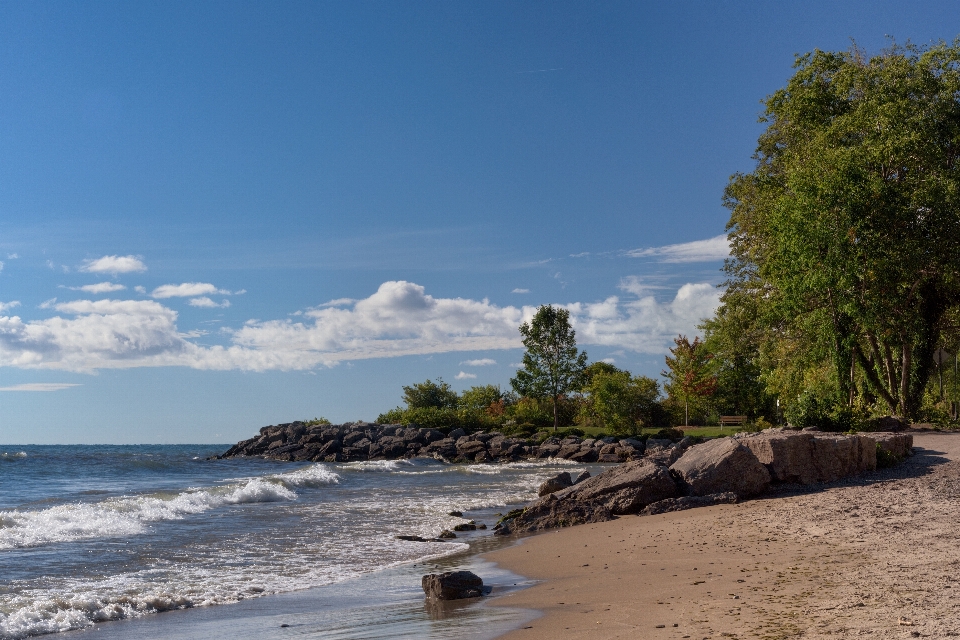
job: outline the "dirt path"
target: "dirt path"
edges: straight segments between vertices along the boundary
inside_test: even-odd
[[[539,609],[546,614],[527,628],[510,633],[506,638],[856,638],[960,637],[960,434],[925,433],[914,436],[918,454],[897,468],[823,487],[782,490],[766,499],[657,516],[622,518],[613,522],[570,528],[529,538],[523,544],[493,553],[490,558],[521,574],[545,581],[537,586],[495,601],[504,605]]]

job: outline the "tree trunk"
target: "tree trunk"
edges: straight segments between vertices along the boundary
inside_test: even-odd
[[[557,431],[558,429],[558,410],[557,406],[558,402],[558,396],[554,394],[553,399],[553,408],[554,426],[554,430]]]
[[[909,419],[911,407],[908,407],[910,395],[910,383],[912,363],[912,346],[906,339],[903,344],[902,351],[901,390],[901,414],[903,418]]]

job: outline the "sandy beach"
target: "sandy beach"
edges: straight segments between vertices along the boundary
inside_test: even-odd
[[[531,608],[543,612],[542,617],[501,637],[510,640],[549,638],[841,638],[867,636],[876,638],[943,637],[960,636],[960,435],[917,431],[914,442],[917,454],[896,468],[826,485],[811,487],[785,487],[759,500],[652,516],[628,516],[606,523],[580,526],[541,534],[486,556],[507,569],[542,582],[533,587],[492,600],[490,605]]]

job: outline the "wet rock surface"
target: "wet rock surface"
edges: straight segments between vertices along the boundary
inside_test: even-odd
[[[479,597],[485,594],[482,579],[471,571],[457,571],[437,574],[427,574],[422,577],[422,587],[427,598],[438,600],[453,600]]]

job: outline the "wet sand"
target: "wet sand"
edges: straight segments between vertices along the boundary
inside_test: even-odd
[[[544,615],[501,637],[510,640],[549,638],[855,638],[960,637],[960,434],[915,433],[917,454],[896,468],[832,484],[813,487],[784,487],[763,499],[654,516],[630,516],[606,523],[575,527],[526,538],[519,544],[485,555],[504,568],[540,582],[533,587],[491,600],[488,605],[537,609]]]

